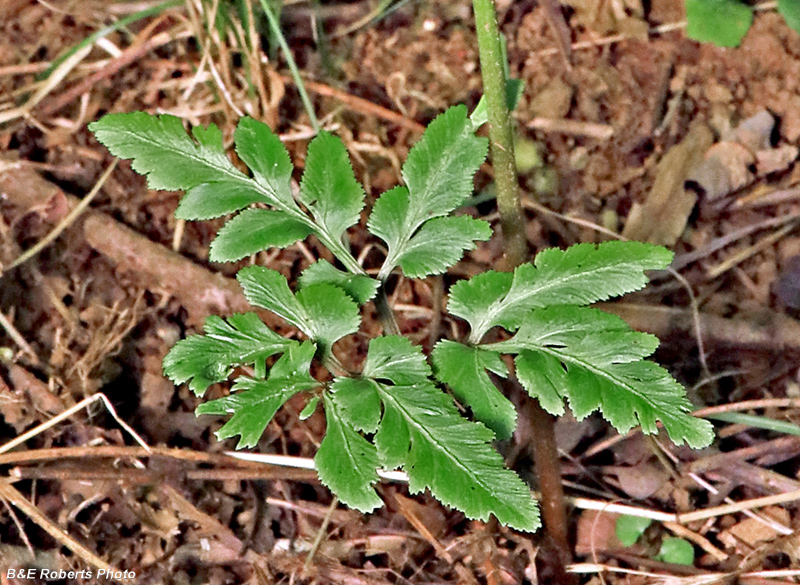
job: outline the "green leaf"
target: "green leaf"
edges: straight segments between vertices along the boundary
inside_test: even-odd
[[[226,223],[212,243],[210,250],[210,260],[216,262],[234,261],[273,247],[283,248],[289,246],[311,234],[313,230],[306,224],[281,211],[261,209],[247,209]]]
[[[271,203],[292,209],[296,208],[291,191],[290,184],[293,167],[288,153],[278,138],[266,124],[245,116],[239,122],[234,134],[235,146],[237,154],[248,166],[251,170],[257,183],[263,188]]]
[[[507,341],[481,346],[487,350],[516,353],[517,375],[521,383],[532,396],[539,398],[544,408],[556,414],[563,413],[562,397],[567,397],[575,417],[582,418],[599,408],[609,422],[623,434],[639,423],[644,433],[658,432],[657,421],[661,420],[675,444],[685,442],[695,448],[707,446],[713,438],[712,428],[708,421],[691,416],[692,405],[686,397],[684,388],[672,378],[666,370],[651,362],[640,360],[654,351],[658,342],[653,336],[631,331],[621,319],[590,308],[557,306],[531,311],[514,337]]]
[[[277,411],[286,401],[299,392],[310,390],[320,385],[309,373],[310,363],[315,351],[314,345],[307,342],[292,346],[274,365],[265,381],[242,376],[238,378],[232,389],[231,395],[202,404],[196,408],[196,415],[232,415],[230,420],[224,424],[216,434],[219,441],[241,434],[237,449],[255,446]]]
[[[259,266],[250,266],[238,271],[237,279],[242,287],[246,298],[252,305],[270,310],[309,336],[312,329],[308,314],[305,309],[292,293],[285,277],[280,273],[274,270]]]
[[[688,24],[687,29],[687,36],[694,40],[702,42],[710,42],[722,47],[735,47],[739,45],[752,24],[753,16],[753,9],[739,0],[686,0],[685,4]]]
[[[489,314],[492,309],[496,309],[510,290],[514,277],[513,273],[488,271],[476,275],[467,280],[461,280],[451,287],[447,307],[448,312],[466,320],[474,332],[479,324],[481,317]]]
[[[693,545],[685,539],[673,537],[666,537],[663,541],[659,552],[656,559],[667,563],[690,566],[694,566],[695,554]]]
[[[143,112],[109,114],[89,126],[99,141],[106,146],[113,155],[123,159],[132,159],[132,168],[137,172],[147,176],[150,189],[175,190],[187,190],[203,183],[209,183],[231,181],[239,183],[246,181],[246,177],[235,168],[225,153],[220,130],[213,124],[206,129],[198,126],[193,129],[194,140],[187,134],[180,119],[170,115],[153,116]]]
[[[240,270],[237,276],[247,299],[253,305],[270,310],[299,329],[312,340],[321,344],[326,350],[337,340],[344,336],[357,331],[360,324],[360,316],[358,307],[344,291],[335,285],[327,284],[316,284],[303,288],[297,295],[293,295],[284,276],[278,272],[261,266],[251,266]]]
[[[265,361],[268,357],[285,351],[298,342],[283,338],[265,325],[255,313],[233,314],[227,321],[215,316],[209,316],[204,325],[205,335],[195,335],[179,342],[172,348],[164,359],[164,372],[176,385],[190,381],[189,386],[194,393],[200,395],[212,384],[225,380],[232,373],[234,366],[247,365],[255,365],[263,369]]]
[[[315,464],[321,482],[332,490],[343,503],[364,513],[368,513],[381,506],[383,502],[372,487],[379,479],[377,472],[379,462],[376,448],[358,433],[348,424],[336,402],[326,393],[323,398],[327,423],[326,433],[315,458]]]
[[[303,421],[306,420],[312,416],[316,410],[317,406],[319,402],[319,396],[313,396],[308,402],[299,414],[298,418]]]
[[[370,232],[384,241],[390,250],[395,250],[399,248],[402,240],[405,236],[405,221],[409,206],[409,192],[406,186],[397,186],[383,193],[376,201],[367,222],[367,226]]]
[[[778,12],[782,14],[788,25],[796,32],[800,33],[800,3],[795,0],[778,0]]]
[[[495,434],[480,423],[469,422],[461,416],[450,398],[428,382],[411,386],[377,385],[384,407],[384,415],[375,441],[383,462],[402,462],[403,468],[409,476],[409,489],[413,494],[428,488],[435,497],[447,505],[457,508],[471,518],[485,520],[492,514],[502,523],[521,530],[534,531],[540,525],[537,507],[528,488],[515,473],[505,468],[501,456],[490,446]]]
[[[421,278],[433,274],[441,274],[461,259],[465,250],[471,250],[475,248],[474,240],[486,241],[492,237],[491,225],[482,220],[478,220],[466,215],[461,216],[436,218],[424,223],[417,233],[411,237],[397,261],[406,276],[412,278]]]
[[[410,208],[405,222],[411,234],[425,221],[431,218],[448,214],[461,204],[473,192],[473,177],[487,156],[488,140],[474,135],[465,106],[459,105],[450,108],[431,122],[426,129],[422,137],[411,149],[402,170],[403,177],[410,194]]]
[[[397,263],[399,257],[403,255],[408,241],[422,224],[432,218],[446,216],[462,203],[473,190],[473,176],[485,159],[487,151],[488,140],[474,136],[473,124],[467,117],[467,109],[463,106],[455,106],[438,116],[427,128],[423,136],[410,151],[402,170],[403,176],[407,189],[393,189],[381,196],[376,203],[368,223],[371,232],[385,241],[389,249],[389,253],[379,274],[379,279],[385,279]]]
[[[229,182],[222,181],[201,184],[189,189],[181,200],[175,213],[176,219],[193,220],[203,220],[215,218],[234,213],[254,203],[265,201],[264,197],[255,187],[244,182],[235,181]]]
[[[355,177],[346,148],[338,137],[323,131],[318,134],[309,145],[305,169],[301,182],[300,199],[311,211],[317,224],[323,228],[332,240],[340,239],[345,230],[358,222],[364,203],[365,193]]]
[[[511,113],[515,110],[524,92],[524,80],[514,78],[510,78],[506,80],[506,100],[508,109]],[[470,116],[471,122],[475,131],[483,125],[488,122],[488,108],[485,95],[482,95],[478,103]]]
[[[303,331],[312,339],[318,342],[325,348],[330,348],[335,341],[358,330],[361,321],[358,306],[344,291],[335,285],[327,284],[315,284],[302,289],[296,297],[308,316],[309,329]]]
[[[362,378],[337,378],[331,386],[334,400],[342,412],[342,416],[354,429],[372,433],[378,429],[381,413],[381,405],[374,381]]]
[[[370,341],[366,362],[363,369],[363,376],[375,379],[387,379],[398,385],[408,385],[427,381],[431,374],[431,370],[419,346],[414,346],[408,338],[399,336],[386,336],[375,338]]]
[[[500,354],[446,340],[442,340],[435,346],[432,355],[436,376],[439,380],[449,385],[457,399],[463,404],[470,407],[476,419],[480,421],[494,431],[498,439],[506,439],[511,436],[516,426],[516,410],[511,402],[495,387],[486,370],[505,377],[509,374]]]
[[[334,284],[343,290],[356,302],[361,306],[373,298],[379,287],[379,281],[364,275],[346,273],[334,267],[325,260],[318,260],[304,271],[299,278],[298,285],[300,289],[316,284]]]
[[[616,536],[624,546],[632,546],[643,535],[645,531],[652,523],[652,519],[635,516],[625,515],[620,515],[617,519],[615,527]]]
[[[564,251],[555,248],[547,249],[539,253],[532,264],[523,264],[515,270],[511,286],[504,292],[506,278],[482,276],[475,286],[467,284],[453,287],[448,308],[449,312],[468,321],[472,328],[470,341],[477,342],[493,326],[500,325],[512,331],[517,328],[527,313],[533,309],[553,305],[586,305],[643,288],[647,283],[646,270],[662,269],[670,264],[673,254],[665,248],[644,243],[612,241],[600,244],[577,244]]]

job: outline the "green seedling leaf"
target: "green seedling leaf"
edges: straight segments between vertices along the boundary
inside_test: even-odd
[[[242,270],[236,275],[250,304],[272,311],[297,328],[327,351],[336,340],[357,330],[360,324],[360,317],[357,304],[339,287],[329,284],[316,284],[303,288],[297,295],[293,295],[284,276],[277,271],[258,266],[251,266]]]
[[[319,402],[319,396],[313,396],[299,414],[298,416],[300,420],[306,420],[312,416],[316,410],[317,406]]]
[[[643,432],[650,434],[657,432],[657,421],[661,420],[675,444],[685,442],[695,448],[707,446],[713,438],[713,429],[708,421],[691,416],[692,405],[686,397],[683,387],[672,378],[666,370],[651,362],[642,360],[657,348],[657,339],[650,335],[633,331],[618,317],[585,307],[555,306],[531,311],[526,317],[515,336],[508,341],[481,346],[486,349],[517,354],[517,377],[528,392],[540,400],[542,407],[555,414],[563,414],[563,398],[568,398],[573,413],[580,419],[599,409],[607,420],[623,434],[640,423]]]
[[[255,306],[268,309],[299,329],[310,337],[312,333],[312,325],[305,309],[295,297],[290,289],[286,278],[280,273],[274,270],[259,266],[251,266],[238,271],[237,278],[249,303]]]
[[[521,530],[534,531],[540,524],[538,510],[528,488],[516,474],[504,467],[502,459],[491,445],[495,433],[479,423],[469,422],[461,416],[450,398],[428,383],[409,386],[377,385],[384,408],[384,414],[375,441],[383,461],[393,463],[400,461],[409,478],[409,489],[413,494],[428,488],[437,499],[464,512],[470,518],[485,520],[493,513],[500,522]]]
[[[625,546],[631,546],[637,542],[639,538],[643,535],[646,529],[652,524],[652,519],[627,515],[620,515],[617,519],[615,528],[617,539]]]
[[[363,376],[375,379],[386,379],[397,385],[408,385],[428,381],[432,372],[419,346],[414,346],[408,338],[397,336],[376,337],[370,341],[367,358],[363,371]]]
[[[384,503],[372,487],[379,479],[376,471],[379,465],[376,447],[353,429],[348,423],[336,401],[326,394],[324,398],[327,426],[326,434],[315,457],[315,464],[321,482],[332,490],[345,504],[367,514]]]
[[[397,263],[412,236],[422,224],[432,218],[445,216],[463,203],[473,190],[473,176],[486,157],[488,144],[487,139],[476,137],[464,106],[455,106],[440,115],[429,125],[420,141],[411,149],[402,171],[408,194],[402,189],[394,189],[386,193],[378,199],[368,222],[370,231],[385,241],[389,249],[389,253],[380,273],[380,278],[384,279]]]
[[[191,390],[198,395],[202,395],[211,384],[223,381],[232,373],[234,367],[242,365],[254,365],[258,369],[264,369],[266,358],[285,351],[298,343],[282,337],[267,327],[255,313],[234,314],[227,321],[215,316],[209,316],[204,325],[205,335],[196,335],[178,342],[170,351],[164,359],[164,372],[176,385],[188,382]]]
[[[685,0],[687,19],[687,36],[694,40],[702,42],[710,42],[722,47],[737,47],[741,42],[752,24],[753,16],[752,8],[739,0]]]
[[[346,273],[334,267],[328,262],[324,260],[319,260],[304,271],[299,278],[298,284],[300,289],[316,284],[331,284],[337,286],[346,292],[354,301],[361,306],[373,298],[379,287],[379,281],[364,275]]]
[[[247,209],[226,223],[212,243],[210,249],[210,260],[214,262],[235,261],[273,247],[284,248],[304,239],[314,231],[307,224],[281,211],[261,209]]]
[[[297,299],[303,307],[308,316],[309,330],[304,331],[313,341],[317,342],[327,351],[337,340],[358,330],[361,320],[357,304],[339,287],[329,284],[316,284],[303,288],[297,295]]]
[[[694,566],[695,554],[693,545],[685,539],[673,537],[666,537],[662,542],[661,548],[656,559],[661,561],[674,564],[690,566]]]
[[[244,117],[239,122],[234,134],[236,152],[252,171],[256,182],[267,196],[271,204],[290,209],[295,209],[296,205],[292,196],[290,184],[293,167],[288,153],[278,137],[273,133],[267,125],[252,118]]]
[[[264,196],[254,186],[244,182],[234,181],[219,181],[200,184],[188,190],[181,200],[175,213],[176,219],[193,220],[205,220],[219,217],[237,212],[255,203],[264,202]]]
[[[437,379],[449,385],[456,398],[463,404],[470,407],[475,418],[494,431],[498,439],[506,439],[511,436],[516,426],[516,410],[513,405],[497,388],[487,374],[487,370],[503,377],[508,375],[507,369],[499,354],[447,340],[443,340],[436,345],[432,353],[432,358]]]
[[[500,325],[512,331],[516,329],[530,310],[553,305],[585,305],[604,300],[643,288],[648,283],[644,271],[665,268],[672,260],[672,253],[665,248],[639,242],[612,241],[600,244],[579,244],[562,251],[555,248],[544,250],[536,256],[533,263],[520,265],[515,271],[510,286],[505,290],[506,277],[483,276],[472,285],[472,280],[456,284],[451,291],[448,312],[467,320],[472,328],[470,340],[477,343],[492,326]]]
[[[512,78],[506,80],[506,100],[509,111],[515,110],[524,92],[524,81],[520,79]],[[488,121],[488,109],[485,96],[481,96],[480,100],[470,116],[470,120],[475,132]]]
[[[462,216],[438,218],[426,222],[408,242],[397,261],[406,276],[412,278],[423,278],[429,275],[442,273],[461,259],[465,250],[471,250],[475,248],[474,240],[484,241],[490,239],[492,234],[491,226],[485,221],[462,215]]]
[[[381,413],[381,404],[374,381],[363,378],[337,378],[331,387],[335,400],[348,424],[357,430],[373,433],[378,429]]]
[[[316,349],[313,344],[307,342],[292,346],[275,364],[265,381],[242,376],[234,384],[231,395],[204,403],[197,407],[196,415],[232,415],[230,420],[224,424],[216,434],[219,441],[241,434],[237,449],[255,446],[267,426],[279,408],[288,400],[298,392],[312,390],[320,385],[309,373],[310,363]]]
[[[800,33],[800,3],[795,0],[778,0],[778,11],[784,18],[789,26],[798,33]]]
[[[364,191],[356,179],[346,149],[340,139],[324,131],[319,133],[309,145],[305,172],[301,181],[300,199],[311,211],[317,224],[334,240],[339,240],[346,230],[358,222],[364,203]]]
[[[99,141],[106,146],[113,155],[123,159],[132,159],[132,168],[137,172],[147,176],[150,189],[175,190],[188,190],[201,184],[226,182],[241,183],[246,181],[246,177],[235,168],[225,153],[220,130],[213,124],[206,128],[196,126],[193,130],[194,141],[186,132],[180,119],[170,115],[153,116],[143,112],[109,114],[89,126]]]

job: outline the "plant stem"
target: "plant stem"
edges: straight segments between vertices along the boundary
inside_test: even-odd
[[[520,202],[513,145],[513,129],[507,104],[504,59],[493,0],[473,0],[481,70],[487,106],[491,157],[495,175],[497,202],[502,232],[505,257],[508,269],[513,269],[528,259],[528,249],[524,226],[524,217]],[[555,445],[554,417],[542,409],[537,400],[532,400],[524,413],[528,418],[533,429],[534,458],[542,496],[541,503],[545,527],[550,537],[560,553],[559,565],[569,560],[570,552],[566,515],[558,455]]]
[[[527,259],[528,249],[524,226],[524,218],[518,192],[517,175],[514,153],[513,130],[507,104],[506,81],[500,35],[498,28],[493,0],[473,0],[482,79],[486,98],[489,126],[490,150],[495,177],[497,203],[504,242],[504,251],[508,267],[512,269],[521,264]]]

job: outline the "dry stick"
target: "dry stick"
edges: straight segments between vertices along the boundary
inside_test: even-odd
[[[24,338],[17,330],[8,318],[0,310],[0,325],[17,345],[21,348],[23,352],[29,355],[36,364],[40,363],[39,357],[36,353]],[[2,271],[0,271],[0,275],[2,275]]]
[[[323,519],[323,521],[317,533],[306,558],[303,568],[307,572],[311,566],[316,552],[321,544],[324,537],[326,535],[327,529],[334,511],[336,510],[338,503],[338,497],[334,495],[331,503]]]
[[[118,164],[118,159],[115,159],[104,172],[87,195],[75,206],[63,220],[41,240],[33,246],[25,251],[10,264],[6,270],[11,269],[25,262],[37,254],[51,243],[83,213],[99,192]]]
[[[614,129],[611,125],[578,121],[567,119],[553,119],[541,117],[535,117],[526,124],[528,128],[541,131],[548,133],[558,133],[573,136],[579,136],[604,140],[611,138],[614,134]]]
[[[88,397],[44,423],[41,424],[10,441],[0,446],[0,455],[8,451],[50,428],[69,417],[73,414],[87,407],[95,402],[101,401],[118,424],[132,436],[134,440],[142,446],[147,452],[151,449],[132,428],[120,418],[109,399],[102,393],[97,393]]]
[[[422,124],[393,111],[362,98],[358,97],[318,82],[304,80],[305,87],[316,94],[337,99],[346,105],[353,111],[366,115],[372,115],[406,128],[421,135],[425,129]],[[286,74],[280,77],[287,83],[294,83],[294,79]]]
[[[712,279],[717,277],[759,252],[771,246],[797,227],[798,223],[792,223],[785,226],[779,230],[763,238],[753,245],[734,254],[721,263],[714,266],[707,270],[707,276]]]
[[[102,69],[87,77],[41,108],[38,112],[40,116],[47,116],[55,113],[88,91],[99,82],[115,74],[123,68],[140,59],[147,53],[154,49],[174,41],[189,36],[187,31],[176,34],[166,32],[158,34],[143,43],[133,45],[124,50],[120,56],[112,60]]]
[[[91,52],[92,46],[90,45],[77,51],[57,67],[49,77],[43,83],[30,99],[24,104],[20,106],[0,113],[0,124],[14,120],[18,118],[27,116],[35,106],[39,103]]]
[[[90,565],[100,570],[111,572],[119,572],[115,568],[96,555],[61,529],[43,514],[6,480],[0,478],[0,498],[12,504],[22,512],[30,519],[62,545],[66,547],[76,555]]]

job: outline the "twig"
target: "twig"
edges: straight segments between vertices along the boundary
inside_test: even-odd
[[[575,136],[580,136],[604,140],[611,138],[614,134],[614,129],[611,125],[578,121],[566,119],[553,119],[541,117],[535,117],[525,125],[529,128],[549,133],[557,133]]]
[[[707,275],[710,279],[714,279],[759,252],[771,246],[797,227],[797,223],[792,223],[769,235],[764,237],[755,244],[734,254],[722,262],[712,267],[707,270]]]
[[[114,420],[126,431],[130,434],[133,439],[149,452],[150,448],[132,428],[124,421],[119,417],[111,402],[103,393],[97,393],[88,397],[54,417],[46,422],[41,424],[6,443],[0,446],[0,455],[8,451],[50,428],[81,410],[96,402],[101,401],[104,405]]]
[[[26,250],[10,264],[6,270],[13,268],[25,262],[37,254],[52,242],[68,227],[80,216],[99,192],[118,164],[118,159],[115,159],[104,172],[87,195],[70,212],[67,216],[63,218],[55,228],[48,233],[45,237],[30,248]]]
[[[0,325],[17,345],[38,364],[40,361],[37,354],[24,338],[17,330],[8,318],[0,310]]]
[[[18,118],[27,116],[38,104],[58,86],[61,82],[82,60],[86,58],[91,51],[92,47],[88,46],[76,52],[69,58],[59,65],[28,101],[20,106],[0,113],[0,124],[14,120]]]
[[[87,77],[61,94],[39,110],[39,115],[46,116],[54,114],[84,93],[90,90],[102,80],[113,75],[123,68],[140,59],[147,53],[154,49],[179,39],[189,36],[189,30],[178,34],[165,32],[156,35],[141,44],[133,45],[125,49],[119,57],[111,60],[104,68]],[[0,114],[0,122],[3,118]]]
[[[73,538],[50,520],[34,505],[29,501],[5,479],[0,479],[0,498],[12,504],[27,516],[31,520],[61,544],[87,563],[100,570],[117,573],[117,570]]]
[[[321,544],[325,536],[332,516],[338,504],[338,497],[334,496],[331,503],[324,517],[321,525],[312,544],[304,563],[304,571],[308,571],[311,565],[316,552]]]
[[[327,85],[317,82],[307,80],[303,81],[307,89],[322,96],[335,98],[343,103],[353,111],[366,115],[371,115],[404,127],[416,133],[421,134],[426,129],[423,125],[398,113],[360,97],[356,96],[350,94]],[[295,83],[294,77],[283,75],[282,79],[287,82]]]

